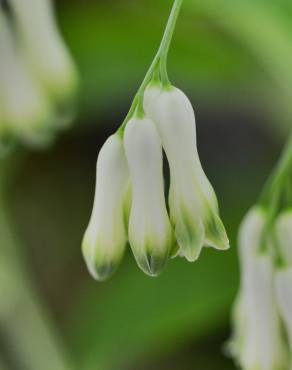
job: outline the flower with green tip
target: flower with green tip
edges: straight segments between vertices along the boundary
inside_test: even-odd
[[[73,62],[65,44],[60,35],[55,21],[54,12],[51,0],[10,0],[9,3],[16,21],[16,26],[19,32],[19,36],[23,47],[23,51],[26,55],[32,69],[47,90],[51,97],[62,104],[66,104],[67,100],[75,93],[77,82],[77,74]]]
[[[263,252],[261,248],[262,236],[267,218],[265,211],[258,207],[254,207],[246,216],[241,226],[239,236],[239,247],[241,263],[241,288],[234,307],[233,316],[233,336],[229,348],[232,355],[243,370],[287,370],[289,361],[287,344],[281,324],[274,287],[275,270],[272,258],[267,251]]]
[[[95,198],[91,218],[83,239],[82,248],[83,254],[90,273],[96,280],[106,280],[115,270],[123,256],[127,242],[127,208],[129,201],[129,175],[127,162],[121,137],[117,134],[109,137],[101,149],[97,161]]]
[[[180,248],[180,254],[184,255],[189,262],[197,260],[204,245],[213,247],[220,250],[225,250],[229,248],[229,243],[224,226],[219,216],[218,202],[214,191],[202,168],[197,150],[195,116],[191,103],[182,91],[174,87],[163,88],[156,84],[152,84],[146,89],[144,100],[144,108],[149,117],[153,120],[158,130],[168,161],[170,169],[170,181],[169,204],[171,220],[174,226],[176,239]]]
[[[166,207],[164,194],[162,150],[160,139],[154,124],[149,118],[141,118],[134,116],[127,124],[124,135],[124,144],[128,161],[131,181],[132,195],[132,202],[129,221],[129,241],[136,260],[140,268],[147,274],[151,276],[155,276],[159,274],[165,265],[172,251],[174,244],[173,233]]]

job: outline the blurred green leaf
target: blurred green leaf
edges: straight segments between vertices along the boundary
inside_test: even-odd
[[[157,279],[152,279],[143,275],[132,262],[125,264],[123,269],[106,285],[106,292],[101,292],[97,295],[98,288],[93,286],[80,298],[83,307],[73,315],[73,329],[72,336],[76,341],[74,345],[75,351],[82,351],[81,357],[86,360],[79,365],[81,369],[115,369],[140,355],[170,346],[177,345],[188,337],[199,337],[204,334],[209,333],[224,325],[228,319],[227,312],[234,296],[237,285],[237,277],[230,284],[230,279],[237,276],[236,264],[234,250],[226,253],[220,253],[210,250],[204,250],[203,255],[199,262],[195,264],[191,264],[179,259],[171,262],[163,274]],[[76,325],[75,317],[82,318],[81,327]]]

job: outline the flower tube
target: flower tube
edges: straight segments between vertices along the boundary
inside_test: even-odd
[[[128,168],[121,137],[116,134],[109,137],[100,151],[97,162],[95,198],[91,218],[87,229],[85,233],[82,245],[83,254],[90,273],[96,280],[106,280],[115,270],[123,256],[127,240],[126,220],[127,218],[127,207],[129,199],[129,177]]]
[[[67,48],[60,35],[54,17],[51,0],[9,0],[14,15],[23,47],[23,49],[27,56],[32,68],[51,96],[57,100],[64,104],[75,92],[77,80],[77,76],[74,64],[68,52]]]
[[[129,225],[129,240],[133,253],[140,268],[147,274],[151,276],[158,275],[166,263],[171,252],[174,243],[173,234],[166,207],[165,200],[162,168],[163,164],[161,143],[156,129],[153,122],[147,118],[140,118],[134,117],[127,124],[124,136],[124,142],[130,173],[132,189],[132,204],[130,212]]]
[[[292,369],[292,210],[290,209],[282,213],[278,218],[275,225],[277,240],[277,245],[279,248],[281,256],[282,264],[277,270],[276,277],[276,289],[278,306],[288,335],[290,350],[290,369]]]
[[[169,197],[170,217],[175,229],[175,234],[181,253],[190,261],[194,261],[199,257],[201,250],[204,245],[213,247],[217,249],[224,250],[229,248],[229,243],[224,226],[219,216],[218,204],[215,193],[202,168],[197,151],[196,140],[196,128],[194,112],[190,102],[182,91],[174,87],[163,89],[158,85],[151,85],[145,93],[144,106],[145,110],[155,123],[162,141],[162,145],[164,149],[169,163],[171,179]]]
[[[229,347],[232,355],[243,370],[283,370],[288,369],[288,350],[281,324],[276,299],[274,284],[274,278],[275,274],[273,260],[267,251],[261,251],[261,239],[267,217],[264,210],[255,206],[246,216],[241,226],[239,236],[239,242],[241,269],[241,287],[234,307],[233,318],[233,337]]]
[[[0,93],[2,121],[1,130],[3,134],[9,134],[18,135],[27,141],[33,141],[39,132],[47,131],[52,114],[50,105],[45,97],[41,88],[30,72],[22,56],[18,51],[12,32],[11,26],[5,16],[0,9]]]

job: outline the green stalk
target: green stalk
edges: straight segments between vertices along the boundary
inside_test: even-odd
[[[265,186],[262,194],[260,199],[260,203],[266,206],[271,198],[278,192],[283,190],[283,188],[288,182],[291,175],[292,167],[292,134],[291,134],[284,149],[279,161],[271,175],[268,180]]]
[[[173,36],[177,21],[181,8],[183,0],[176,0],[172,9],[167,26],[166,27],[165,33],[161,43],[159,52],[160,54],[161,61],[160,65],[160,69],[162,84],[165,86],[169,85],[170,83],[167,72],[167,59],[170,46]]]
[[[183,0],[175,0],[161,41],[158,51],[155,56],[140,86],[131,106],[130,110],[121,126],[118,131],[118,133],[123,134],[124,129],[127,123],[136,111],[137,115],[143,118],[144,114],[143,102],[145,90],[147,86],[151,80],[154,74],[157,70],[158,65],[160,65],[160,70],[162,82],[163,85],[166,86],[170,84],[167,73],[167,59],[168,53],[173,36],[179,14],[182,6]]]
[[[292,169],[292,133],[281,156],[281,157],[275,169],[272,173],[265,186],[261,197],[259,203],[268,210],[266,223],[263,231],[262,238],[261,249],[265,250],[267,246],[267,242],[270,234],[274,240],[274,244],[275,246],[274,250],[277,261],[281,264],[281,257],[278,251],[276,240],[274,233],[273,227],[275,218],[280,210],[282,197],[285,193],[285,188],[289,185],[289,181],[291,177]]]
[[[0,302],[0,330],[4,333],[8,343],[12,343],[14,346],[8,346],[5,358],[9,359],[13,362],[21,364],[21,369],[38,370],[72,370],[73,368],[64,351],[48,315],[40,302],[30,278],[26,270],[24,261],[21,258],[21,247],[14,237],[14,233],[9,220],[9,212],[7,211],[2,180],[0,186],[0,241],[1,245],[0,256],[1,263],[0,290],[1,299]],[[7,173],[1,173],[1,180],[7,177]]]

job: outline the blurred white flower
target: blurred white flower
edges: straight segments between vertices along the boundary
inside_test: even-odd
[[[288,369],[288,350],[280,322],[280,318],[277,307],[274,286],[274,269],[272,259],[267,255],[262,255],[255,258],[249,266],[247,270],[243,272],[242,301],[242,306],[241,308],[245,326],[244,333],[241,339],[242,343],[242,347],[238,354],[240,363],[244,370],[252,370],[256,369],[263,370],[283,370]]]
[[[279,308],[280,313],[282,317],[288,335],[290,347],[290,354],[292,357],[292,264],[290,268],[283,268],[278,270],[276,274],[276,285],[277,301]],[[290,368],[292,369],[292,358],[291,360]]]
[[[63,127],[72,121],[75,108],[73,100],[75,96],[77,84],[77,75],[75,67],[64,43],[58,32],[54,17],[51,0],[8,0],[9,12],[0,5],[0,107],[1,111],[0,134],[1,145],[9,139],[19,139],[27,144],[35,146],[43,146],[51,143],[55,136],[56,130]]]
[[[292,210],[290,209],[281,213],[277,219],[275,225],[277,245],[281,255],[282,265],[277,269],[276,278],[276,286],[277,300],[279,308],[288,336],[290,347],[290,367],[292,370]]]
[[[18,136],[30,141],[37,132],[42,131],[52,117],[52,113],[50,107],[42,89],[34,78],[17,49],[16,41],[13,36],[11,26],[6,19],[0,9],[0,90],[1,112],[1,135],[10,134]]]
[[[276,245],[278,246],[283,260],[285,265],[289,265],[292,266],[292,209],[290,209],[286,211],[281,213],[278,217],[276,221],[276,227],[275,225],[278,244]]]
[[[283,332],[277,307],[274,285],[274,277],[275,273],[272,259],[268,253],[261,251],[261,239],[265,224],[266,218],[266,214],[262,209],[255,207],[248,214],[242,223],[239,235],[239,244],[241,264],[241,286],[239,294],[234,307],[233,318],[233,336],[229,347],[231,352],[235,359],[243,370],[288,370],[288,350]]]
[[[253,206],[255,207],[251,208],[244,218],[240,226],[239,231],[239,257],[241,269],[243,271],[249,267],[255,256],[259,254],[261,245],[261,239],[267,217],[266,211],[262,208],[258,206]]]
[[[163,167],[161,143],[156,129],[152,121],[147,118],[141,118],[134,117],[127,124],[124,136],[124,142],[130,173],[132,189],[132,204],[130,212],[129,227],[129,241],[139,267],[147,274],[153,276],[159,274],[167,261],[174,244],[173,234],[166,207],[165,201],[162,166]]]
[[[59,33],[55,19],[51,0],[8,0],[16,21],[16,25],[18,29],[21,43],[23,47],[23,51],[27,57],[31,65],[32,69],[38,78],[44,85],[50,95],[57,100],[66,101],[75,92],[77,80],[77,76],[75,67],[64,42]]]
[[[211,246],[217,249],[224,250],[229,248],[229,243],[224,226],[219,216],[218,204],[215,193],[202,168],[197,151],[195,115],[191,103],[183,92],[173,86],[163,90],[159,85],[151,85],[146,91],[144,101],[144,107],[147,114],[155,122],[169,163],[171,179],[169,197],[170,216],[175,229],[175,234],[181,253],[190,261],[195,261],[199,256],[203,245]]]
[[[129,176],[128,167],[124,151],[122,139],[117,133],[109,137],[100,151],[97,162],[95,198],[91,218],[83,240],[82,246],[83,254],[90,272],[95,279],[99,280],[103,280],[107,278],[112,274],[119,263],[123,255],[127,241],[127,207],[129,199]]]

